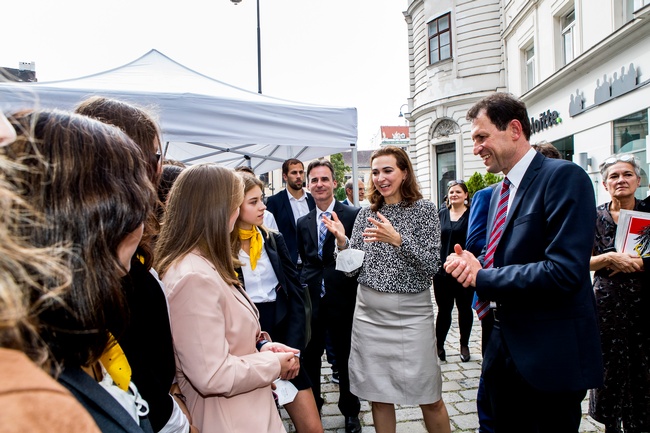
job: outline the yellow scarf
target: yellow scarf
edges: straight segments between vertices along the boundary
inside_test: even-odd
[[[119,344],[112,334],[110,334],[110,338],[105,351],[101,357],[100,361],[117,386],[127,392],[132,374],[131,368],[125,355]]]
[[[246,230],[239,228],[238,231],[240,240],[245,240],[250,239],[250,260],[251,268],[253,271],[256,267],[257,260],[261,257],[262,248],[263,248],[262,236],[257,227],[253,226],[250,230]]]

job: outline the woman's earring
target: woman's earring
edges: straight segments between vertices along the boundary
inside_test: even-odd
[[[466,198],[464,201],[465,206],[466,205],[470,204],[469,203],[469,202]]]

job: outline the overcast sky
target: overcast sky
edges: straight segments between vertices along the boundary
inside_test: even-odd
[[[20,61],[35,61],[37,78],[41,82],[79,77],[125,64],[154,49],[201,73],[247,90],[257,91],[256,0],[243,0],[236,6],[229,0],[114,0],[110,2],[90,0],[32,0],[28,2],[3,2],[0,28],[4,37],[0,55],[0,66],[17,68]],[[262,41],[262,89],[264,94],[280,98],[317,104],[357,108],[359,123],[359,149],[367,149],[381,125],[404,125],[404,119],[397,116],[408,95],[408,56],[407,27],[402,12],[407,8],[407,0],[260,0]]]

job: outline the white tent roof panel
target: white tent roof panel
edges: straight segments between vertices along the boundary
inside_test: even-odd
[[[100,95],[120,99],[153,109],[159,115],[167,157],[191,163],[215,162],[232,167],[243,164],[250,158],[252,167],[259,173],[278,168],[285,159],[295,157],[307,160],[355,147],[357,138],[357,114],[355,108],[328,107],[279,99],[247,91],[198,73],[174,61],[156,50],[152,50],[141,57],[123,66],[99,73],[75,79],[38,83],[0,83],[0,106],[4,111],[35,107],[71,109],[84,99],[92,95]]]

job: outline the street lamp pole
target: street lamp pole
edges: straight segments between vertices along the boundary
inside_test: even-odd
[[[258,93],[262,95],[262,84],[261,77],[262,79],[261,70],[261,38],[260,15],[260,1],[258,0],[256,5],[257,9],[257,55],[258,77]],[[232,3],[236,5],[240,3],[243,0],[231,0]]]
[[[258,93],[262,95],[262,85],[261,64],[261,39],[260,16],[260,2],[261,1],[257,0],[257,53],[258,75]]]

